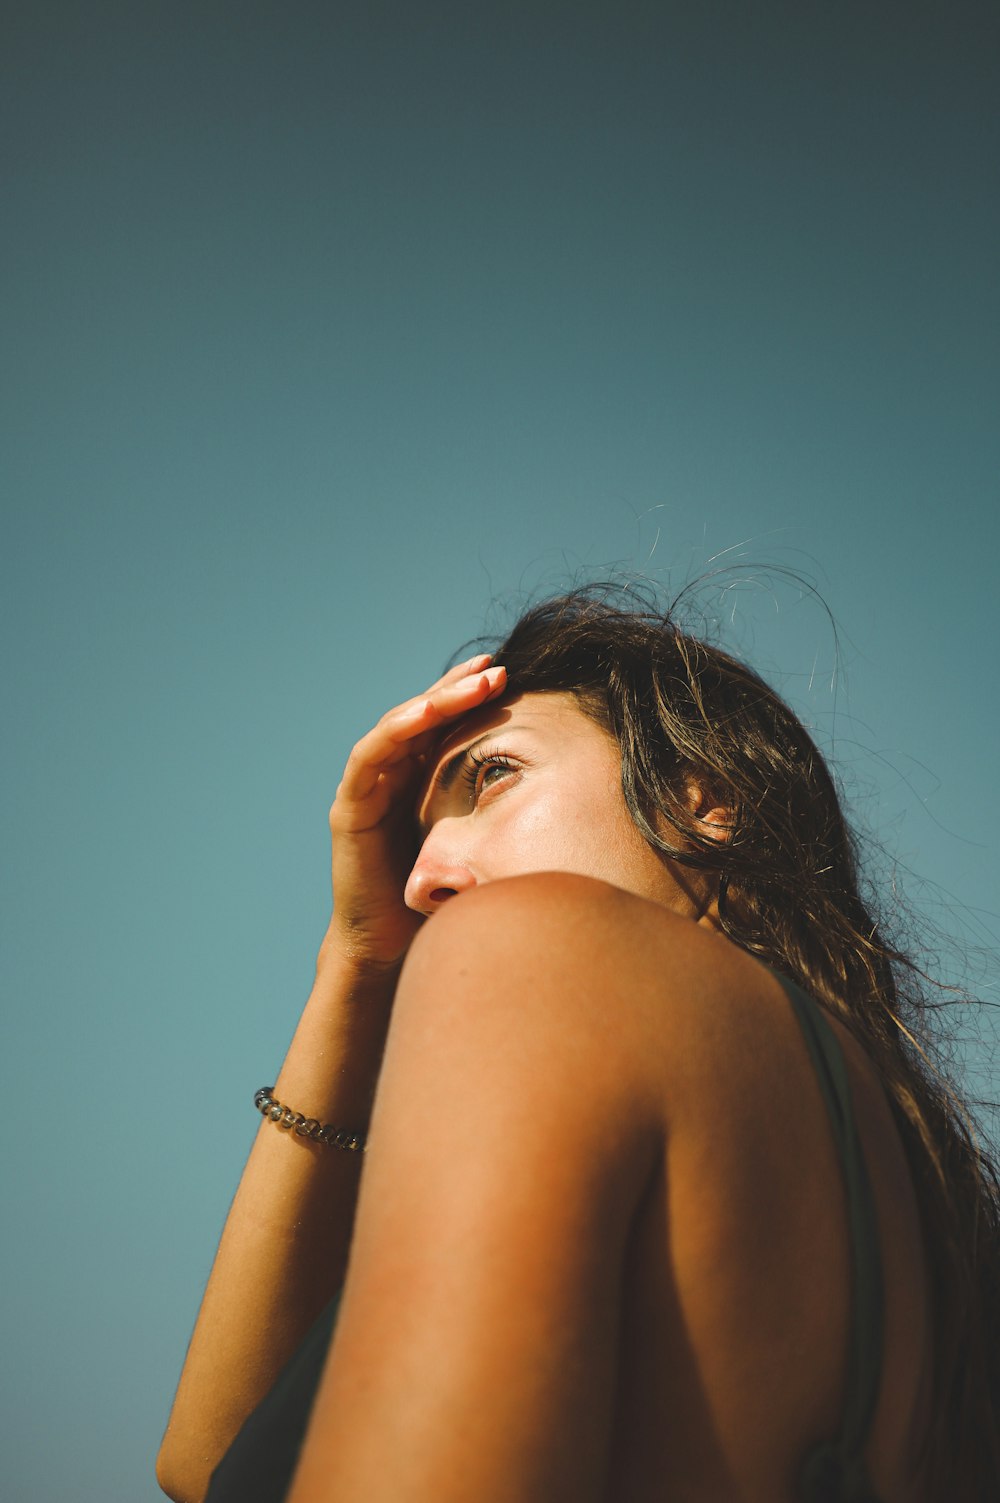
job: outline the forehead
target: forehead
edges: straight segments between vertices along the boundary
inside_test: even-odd
[[[448,731],[428,758],[428,765],[436,770],[451,754],[487,732],[502,729],[515,724],[541,733],[551,729],[565,734],[571,722],[585,718],[575,697],[569,692],[530,692],[506,696],[483,706],[462,719]]]

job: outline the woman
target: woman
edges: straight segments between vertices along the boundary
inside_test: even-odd
[[[266,1113],[221,1239],[160,1455],[157,1476],[173,1499],[304,1503],[639,1502],[656,1499],[911,1503],[996,1497],[1000,1491],[996,1406],[997,1180],[948,1087],[926,1061],[913,968],[884,941],[858,893],[853,848],[829,774],[803,726],[754,672],[651,611],[616,609],[595,588],[529,610],[494,657],[473,658],[388,715],[354,747],[332,809],[334,909],[310,998],[277,1082],[257,1100]]]

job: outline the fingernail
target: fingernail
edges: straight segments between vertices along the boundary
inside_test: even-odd
[[[485,674],[492,688],[501,682],[506,673],[506,669],[502,665],[491,668]]]
[[[492,658],[492,654],[483,654],[472,657],[466,665],[467,669],[471,672],[483,667],[490,662]]]

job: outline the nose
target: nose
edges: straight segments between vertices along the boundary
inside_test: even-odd
[[[477,885],[476,877],[462,860],[446,850],[434,837],[440,825],[425,841],[405,886],[404,899],[406,906],[429,917],[452,897]]]

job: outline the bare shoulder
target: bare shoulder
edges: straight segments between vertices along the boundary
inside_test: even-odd
[[[653,1120],[652,1094],[660,1095],[658,1084],[644,1093],[634,1069],[643,1052],[635,1002],[637,991],[652,990],[656,965],[649,952],[670,944],[662,929],[683,949],[693,926],[605,882],[552,871],[493,882],[449,901],[420,931],[407,957],[394,1006],[386,1065],[403,1056],[424,1059],[429,1076],[447,1073],[446,1057],[453,1059],[453,1074],[470,1081],[487,1074],[513,1106],[530,1107],[534,1121],[545,1111],[573,1112],[574,1099],[582,1112],[616,1114],[626,1096],[631,1100],[631,1121]]]
[[[641,985],[647,977],[663,996],[679,996],[690,991],[696,976],[699,995],[731,988],[735,979],[746,982],[765,973],[755,961],[717,934],[653,902],[595,878],[560,872],[540,872],[493,882],[452,899],[418,934],[407,965],[499,964],[506,973],[530,964],[539,978],[586,980],[596,967],[602,980],[610,968],[621,982]],[[570,973],[556,969],[559,962],[572,968]]]
[[[772,1027],[787,1029],[787,1007],[780,987],[769,971],[719,933],[603,881],[567,873],[542,872],[491,883],[453,899],[420,932],[406,964],[411,980],[430,980],[440,1006],[448,1006],[444,993],[472,994],[480,1004],[516,1011],[522,1028],[571,1029],[580,1041],[589,1036],[611,1045],[611,1057],[620,1069],[629,1062],[648,1076],[661,1104],[674,1061],[682,1060],[685,1081],[704,1070],[718,1079],[727,1058],[762,1061],[761,1043]]]

